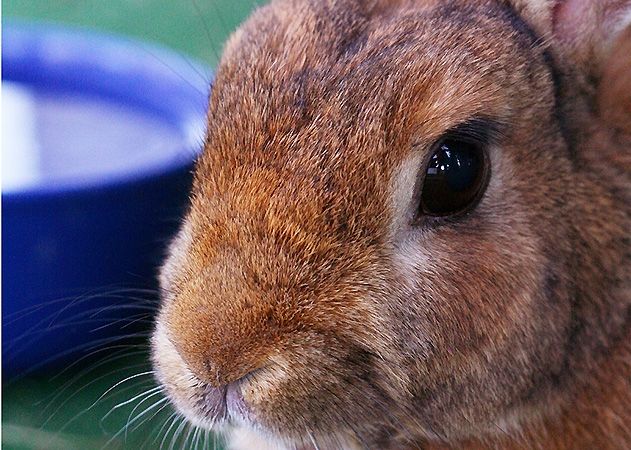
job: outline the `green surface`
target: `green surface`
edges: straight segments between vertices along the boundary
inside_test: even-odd
[[[172,426],[172,408],[163,402],[134,421],[137,416],[163,397],[156,395],[141,403],[143,396],[125,403],[154,385],[150,374],[136,377],[107,391],[126,377],[150,370],[146,353],[135,343],[133,347],[106,352],[89,364],[21,377],[2,384],[2,449],[76,449],[87,450],[105,448],[121,449],[160,448],[213,448],[216,443],[209,437],[203,442],[201,433],[189,432],[189,428],[179,428],[179,422]],[[214,66],[226,37],[247,15],[257,2],[250,0],[82,0],[3,0],[2,5],[3,19],[10,18],[41,20],[77,25],[103,31],[114,32],[162,44]]]
[[[105,448],[120,449],[161,448],[169,448],[172,442],[174,448],[193,448],[188,430],[183,427],[179,433],[175,433],[177,425],[167,431],[173,411],[159,392],[152,390],[155,386],[150,374],[146,356],[130,347],[128,351],[110,354],[101,361],[95,360],[79,369],[75,368],[68,371],[61,369],[49,370],[46,374],[33,375],[6,382],[3,388],[3,420],[2,449],[35,449],[76,450]],[[212,441],[207,441],[207,448],[213,448]],[[122,382],[127,378],[138,374],[143,374]],[[188,443],[183,442],[188,435]]]
[[[17,17],[51,21],[88,27],[99,30],[119,33],[161,43],[184,53],[198,58],[214,66],[226,37],[249,13],[255,5],[262,3],[262,0],[110,0],[3,0],[2,5],[3,18]]]

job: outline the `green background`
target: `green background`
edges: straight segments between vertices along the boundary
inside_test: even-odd
[[[109,388],[124,378],[150,369],[147,362],[146,342],[142,341],[128,343],[129,347],[101,353],[89,363],[77,365],[66,370],[58,369],[44,373],[32,374],[3,382],[2,392],[2,449],[29,449],[90,450],[104,447],[117,449],[164,448],[213,448],[216,444],[211,436],[201,440],[201,432],[196,436],[186,428],[180,428],[178,434],[179,421],[171,428],[173,411],[162,403],[129,425],[125,434],[124,425],[162,397],[157,394],[139,405],[142,396],[127,405],[123,402],[153,387],[150,375],[136,377],[116,387],[100,398]],[[3,0],[2,5],[3,22],[14,18],[62,23],[122,34],[149,41],[156,42],[215,66],[224,41],[230,33],[260,1],[243,0]]]
[[[214,66],[226,38],[257,4],[265,3],[261,0],[93,0],[3,0],[2,5],[3,20],[14,17],[51,21],[122,34],[160,43],[186,54],[194,56]]]

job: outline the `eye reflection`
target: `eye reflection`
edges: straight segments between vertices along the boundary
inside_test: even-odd
[[[477,200],[484,184],[486,171],[484,154],[481,148],[475,144],[454,139],[449,139],[442,142],[430,159],[426,172],[424,184],[421,196],[421,212],[426,215],[439,216],[451,215],[460,212]]]

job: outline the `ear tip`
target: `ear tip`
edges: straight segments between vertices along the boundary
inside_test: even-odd
[[[553,25],[553,11],[560,0],[509,0],[512,6],[524,19],[528,21],[533,28],[541,35],[547,35],[552,31]]]
[[[551,37],[552,43],[559,55],[582,70],[596,67],[600,70],[617,38],[631,23],[631,0],[509,0],[511,4],[520,15],[531,24],[538,34]]]
[[[613,44],[604,64],[599,90],[599,109],[604,119],[627,134],[631,135],[631,77],[627,74],[631,73],[631,23],[619,35],[617,39]]]

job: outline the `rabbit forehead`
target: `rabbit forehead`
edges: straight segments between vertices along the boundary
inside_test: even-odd
[[[202,159],[199,172],[216,171],[218,166],[232,168],[244,164],[287,168],[288,172],[325,169],[349,181],[349,167],[369,167],[378,162],[381,172],[391,170],[409,155],[411,142],[418,140],[431,142],[449,128],[476,115],[488,115],[507,122],[530,115],[524,112],[536,105],[548,108],[554,95],[542,50],[537,47],[531,30],[505,5],[493,2],[449,2],[449,7],[437,2],[390,10],[380,9],[378,14],[360,2],[337,2],[348,7],[334,12],[322,2],[285,2],[274,3],[255,14],[228,44],[212,93],[209,115],[208,149]]]

